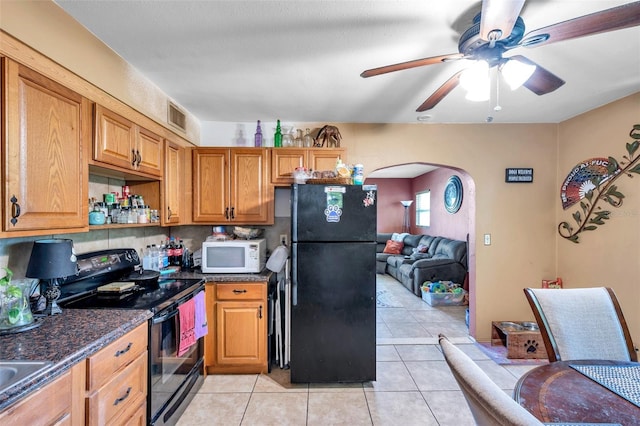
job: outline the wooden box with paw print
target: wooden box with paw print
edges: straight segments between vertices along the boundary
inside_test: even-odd
[[[492,346],[501,345],[507,347],[507,358],[512,359],[546,359],[548,358],[542,338],[537,325],[535,322],[508,321],[492,321],[492,327],[491,342]]]

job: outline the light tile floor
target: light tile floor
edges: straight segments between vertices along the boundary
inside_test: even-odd
[[[502,366],[495,363],[474,345],[468,334],[464,319],[466,307],[432,307],[411,293],[391,277],[378,275],[377,290],[385,289],[402,307],[377,307],[377,381],[358,384],[290,384],[288,370],[273,366],[270,374],[262,375],[210,375],[179,421],[178,426],[213,425],[350,425],[420,425],[461,426],[475,424],[462,394],[445,361],[437,343],[437,334],[444,333],[466,353],[510,396],[518,378],[532,367],[526,366]]]

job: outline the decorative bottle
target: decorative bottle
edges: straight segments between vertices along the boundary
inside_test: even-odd
[[[277,120],[276,133],[275,131],[274,138],[274,147],[282,147],[282,136],[281,129],[280,120]]]
[[[314,139],[310,134],[310,130],[308,127],[305,131],[305,134],[303,138],[303,145],[305,148],[309,148],[313,147],[314,143]]]
[[[282,147],[293,147],[294,145],[294,138],[292,132],[292,127],[286,126],[285,126],[281,129],[283,130],[282,135]]]
[[[296,132],[297,132],[296,136],[294,140],[294,146],[297,147],[303,147],[303,138],[302,131],[301,129],[297,129]]]
[[[260,122],[260,120],[257,121],[257,126],[256,131],[254,137],[254,146],[257,147],[261,147],[262,145],[262,132]]]

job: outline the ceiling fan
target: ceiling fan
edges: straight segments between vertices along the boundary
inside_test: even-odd
[[[513,89],[522,85],[537,95],[543,95],[554,91],[565,83],[561,78],[520,54],[504,58],[503,54],[520,46],[535,47],[556,42],[640,25],[640,1],[634,2],[553,24],[524,34],[525,28],[524,21],[519,15],[526,0],[483,0],[481,12],[474,18],[473,25],[461,35],[458,45],[458,53],[448,54],[409,61],[367,70],[361,73],[361,77],[365,78],[396,71],[468,58],[476,63],[454,74],[415,110],[421,112],[434,108],[441,100],[460,84],[468,90],[467,100],[488,100],[489,83],[488,70],[496,66]]]

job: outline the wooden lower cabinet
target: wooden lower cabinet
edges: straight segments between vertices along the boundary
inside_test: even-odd
[[[233,283],[207,283],[206,292],[208,312],[209,333],[205,338],[205,364],[208,373],[264,373],[268,372],[267,355],[267,282],[237,282]]]
[[[67,372],[63,375],[17,404],[9,408],[0,414],[0,424],[5,425],[62,425],[83,424],[75,420],[72,415],[72,377],[71,372]]]
[[[141,410],[144,414],[143,424],[146,419],[147,376],[148,360],[147,352],[148,344],[148,326],[146,322],[120,338],[86,360],[87,371],[86,394],[86,425],[120,425],[131,424]]]
[[[146,425],[147,373],[148,324],[144,323],[91,356],[74,365],[71,369],[52,382],[0,413],[0,425],[100,425]]]

